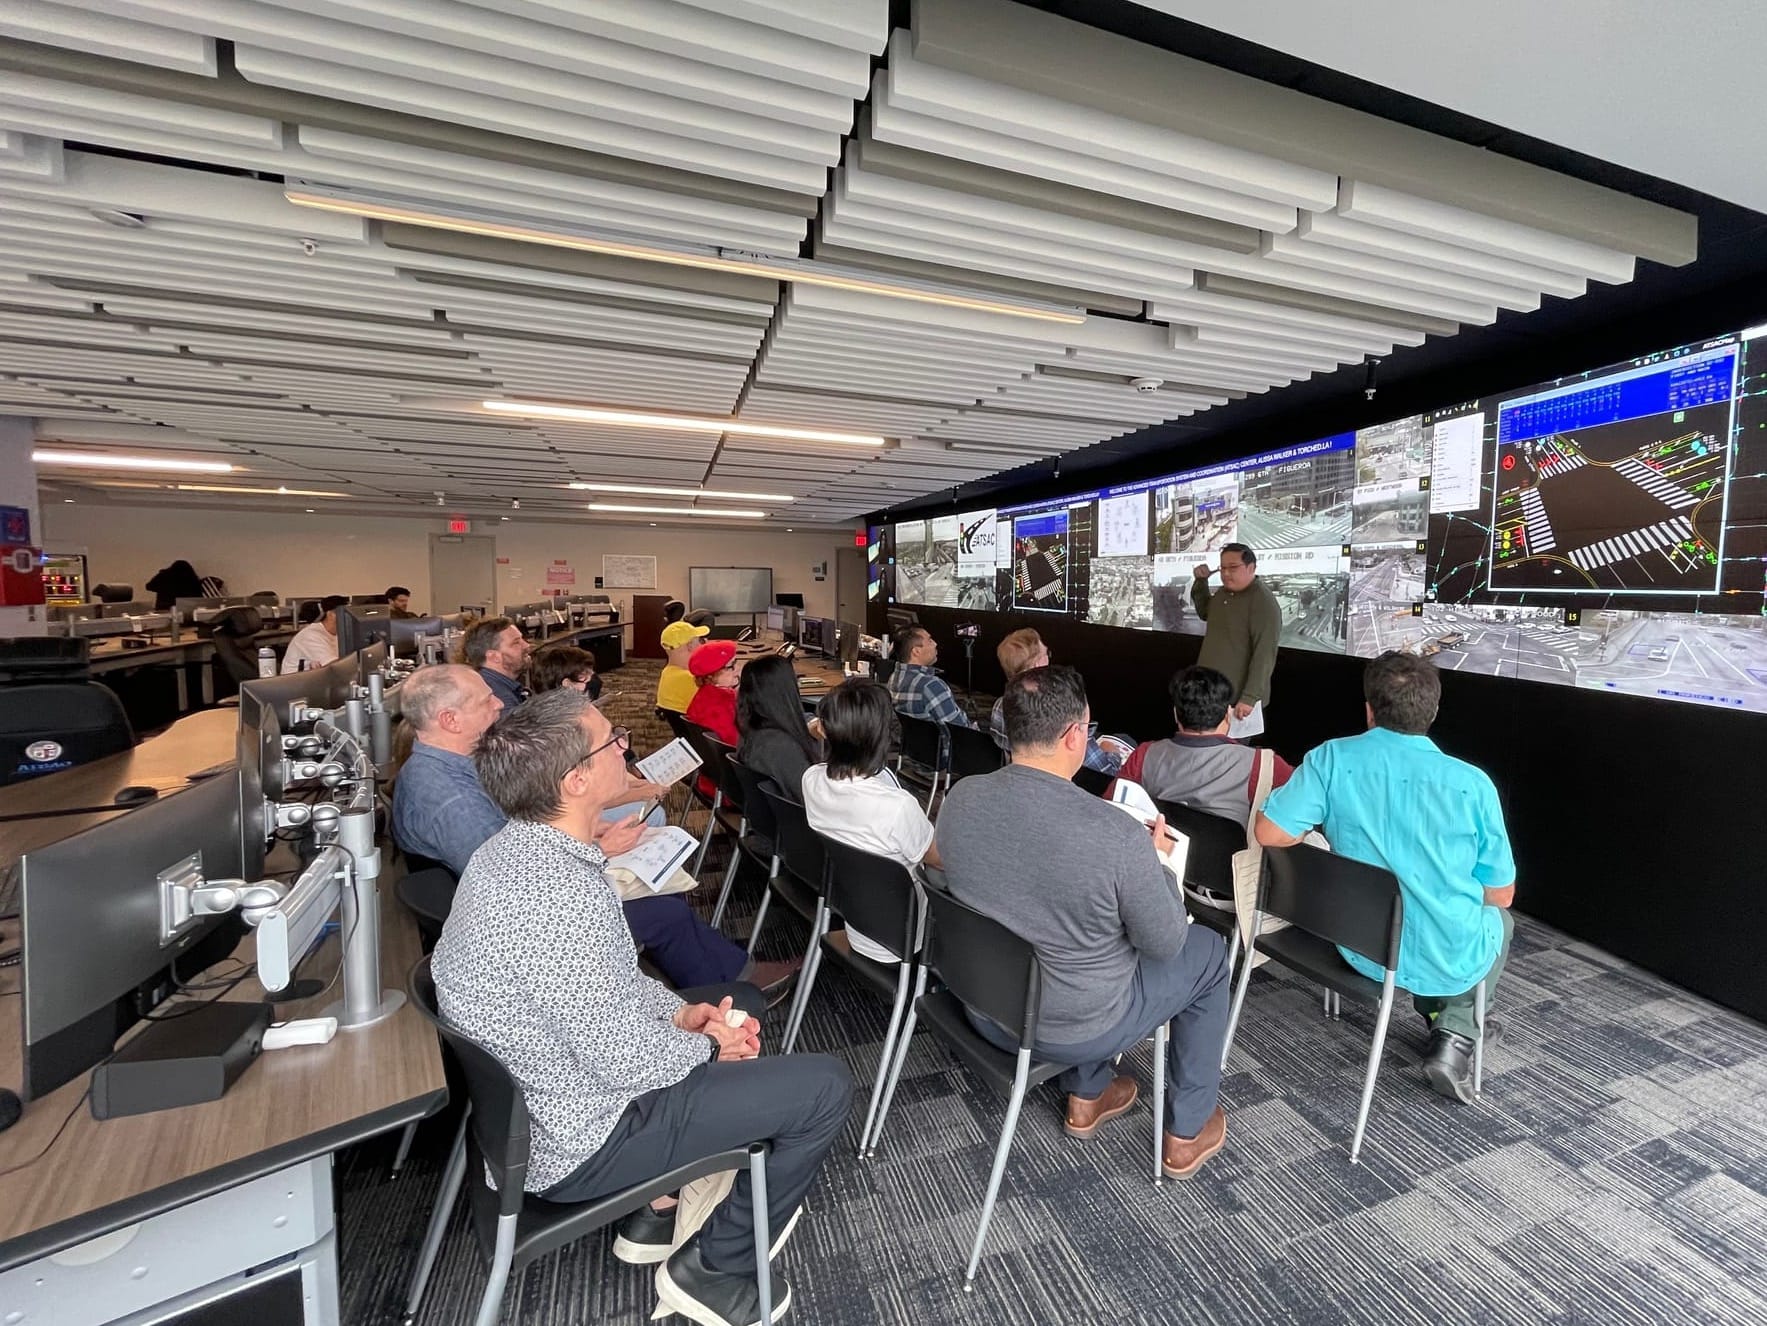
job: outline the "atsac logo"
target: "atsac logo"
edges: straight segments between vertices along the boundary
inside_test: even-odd
[[[996,532],[996,521],[992,513],[960,529],[960,551],[964,554],[978,555],[986,553],[991,554],[995,546]]]
[[[64,750],[60,743],[50,740],[42,740],[31,744],[25,748],[25,754],[28,760],[35,763],[45,763],[58,759]]]

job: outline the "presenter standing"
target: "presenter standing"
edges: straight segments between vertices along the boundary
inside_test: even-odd
[[[1270,684],[1282,626],[1281,609],[1274,595],[1256,577],[1256,551],[1243,543],[1229,543],[1222,548],[1219,560],[1220,588],[1211,593],[1208,582],[1216,570],[1204,562],[1195,566],[1192,601],[1199,617],[1207,624],[1198,664],[1222,672],[1234,685],[1234,702],[1229,718],[1229,735],[1236,738],[1260,735],[1264,730],[1263,709],[1270,696]]]

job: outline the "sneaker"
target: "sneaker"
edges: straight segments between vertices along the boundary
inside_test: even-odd
[[[1169,1132],[1163,1133],[1162,1170],[1166,1177],[1178,1180],[1190,1179],[1204,1163],[1223,1148],[1226,1132],[1225,1111],[1218,1105],[1195,1138],[1183,1138]]]
[[[1068,1135],[1083,1139],[1092,1137],[1100,1125],[1125,1113],[1134,1106],[1138,1097],[1138,1087],[1134,1077],[1116,1076],[1100,1097],[1089,1099],[1069,1094],[1064,1128]]]
[[[1473,1039],[1437,1027],[1432,1033],[1429,1050],[1421,1064],[1426,1079],[1437,1094],[1467,1104],[1474,1102],[1472,1066],[1474,1047]]]
[[[677,1206],[661,1212],[647,1204],[622,1219],[616,1226],[613,1253],[618,1260],[630,1265],[651,1265],[665,1260],[669,1255],[673,1242]]]
[[[699,1252],[699,1240],[697,1234],[685,1242],[659,1266],[655,1276],[655,1287],[660,1307],[703,1326],[761,1326],[758,1285],[753,1276],[719,1272],[706,1267]],[[791,1295],[789,1287],[776,1273],[772,1278],[772,1321],[781,1320],[789,1308]]]

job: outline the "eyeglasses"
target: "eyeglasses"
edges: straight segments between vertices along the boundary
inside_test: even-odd
[[[618,746],[622,752],[630,749],[631,732],[628,728],[620,727],[615,727],[609,740],[591,749],[583,758],[578,767],[588,764],[602,751],[611,746]]]

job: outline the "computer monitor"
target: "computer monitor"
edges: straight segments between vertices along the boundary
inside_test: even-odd
[[[215,879],[241,876],[240,788],[236,779],[217,776],[21,858],[23,1093],[25,1100],[41,1097],[106,1059],[125,1030],[184,982],[233,951],[245,928],[236,914],[201,917],[163,944],[159,876],[198,852],[204,877]]]
[[[241,699],[249,693],[261,704],[273,709],[280,727],[285,731],[290,727],[289,706],[296,701],[315,707],[329,708],[331,683],[323,668],[250,680],[240,684]]]
[[[347,605],[339,608],[336,613],[337,639],[340,657],[352,655],[376,642],[389,639],[393,632],[393,619],[388,608],[382,603],[377,609]]]
[[[272,823],[269,817],[268,802],[279,799],[282,793],[281,774],[282,763],[281,724],[273,705],[265,703],[260,694],[242,687],[239,697],[240,720],[236,740],[236,776],[239,790],[242,878],[256,878],[262,874]]]
[[[773,632],[784,632],[786,620],[786,611],[783,607],[775,605],[767,610],[765,628]]]
[[[773,603],[778,606],[795,608],[802,612],[805,606],[803,593],[789,593],[775,592]]]
[[[857,623],[842,621],[837,623],[838,635],[837,650],[840,661],[845,665],[856,668],[859,660],[860,642],[863,628]]]
[[[440,636],[443,629],[443,619],[438,616],[397,619],[392,620],[389,646],[394,655],[407,658],[418,658],[420,654],[419,636]]]

